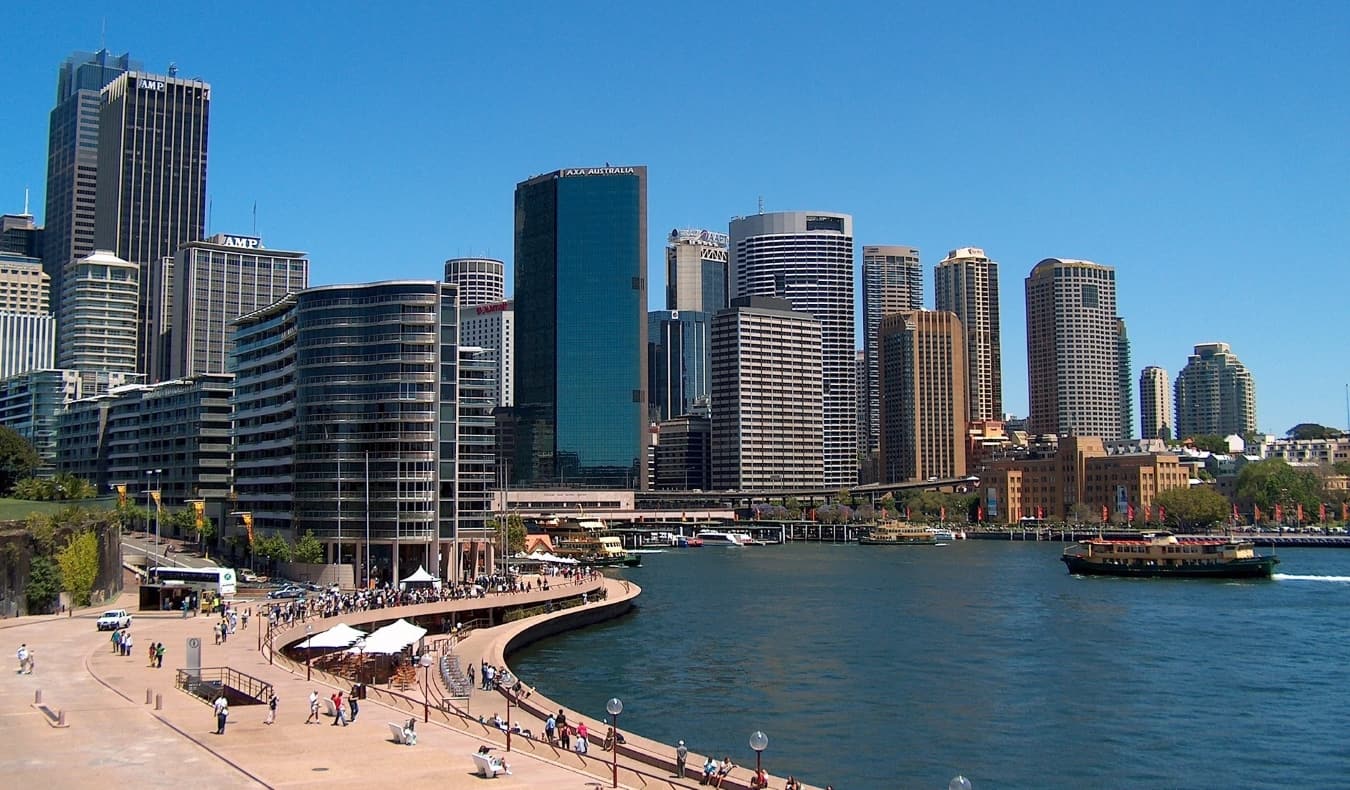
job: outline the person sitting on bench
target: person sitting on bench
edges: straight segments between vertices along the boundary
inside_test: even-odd
[[[415,719],[410,718],[405,725],[403,729],[403,741],[405,745],[412,746],[417,744],[417,734],[415,730]]]

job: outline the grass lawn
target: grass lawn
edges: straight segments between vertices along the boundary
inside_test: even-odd
[[[69,507],[74,506],[103,510],[116,508],[116,498],[109,497],[103,499],[91,500],[48,502],[0,498],[0,521],[21,521],[34,513],[49,515],[57,513]]]

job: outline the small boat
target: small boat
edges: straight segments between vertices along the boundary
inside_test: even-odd
[[[702,541],[703,545],[713,546],[720,545],[741,547],[751,545],[761,545],[744,533],[712,530],[703,530],[697,533],[696,538]]]
[[[1140,577],[1218,578],[1269,578],[1279,559],[1273,555],[1258,555],[1251,540],[1226,537],[1181,539],[1169,532],[1144,533],[1139,539],[1099,539],[1084,540],[1066,548],[1061,557],[1071,574]]]
[[[938,545],[938,538],[928,527],[901,522],[887,522],[873,526],[868,532],[859,536],[858,541],[861,545]]]
[[[673,545],[682,548],[694,548],[703,546],[703,540],[698,537],[692,537],[681,535],[672,537]]]
[[[946,527],[937,526],[935,527],[928,527],[927,531],[935,537],[939,542],[953,542],[958,539],[958,534]]]

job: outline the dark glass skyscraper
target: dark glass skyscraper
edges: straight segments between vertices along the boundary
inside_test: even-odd
[[[509,471],[514,484],[538,486],[577,485],[637,487],[647,480],[643,441],[647,407],[646,271],[647,267],[646,167],[608,167],[563,169],[518,183],[515,194],[516,419],[515,456]]]

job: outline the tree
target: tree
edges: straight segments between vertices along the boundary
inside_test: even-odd
[[[41,458],[30,442],[9,427],[0,425],[0,495],[8,493],[18,479],[31,476],[42,464]]]
[[[295,561],[301,563],[317,564],[323,562],[323,546],[313,534],[312,530],[307,530],[304,535],[296,541],[291,553]]]
[[[1206,451],[1218,454],[1225,454],[1229,452],[1227,442],[1224,437],[1217,435],[1209,434],[1189,437],[1187,441],[1198,450]]]
[[[1222,522],[1228,518],[1231,509],[1229,501],[1209,486],[1199,485],[1170,489],[1161,492],[1155,497],[1154,504],[1166,509],[1167,525],[1183,529],[1205,527]]]
[[[1245,465],[1238,474],[1236,491],[1237,499],[1269,510],[1277,504],[1284,506],[1303,505],[1306,511],[1316,512],[1316,508],[1322,500],[1322,484],[1314,472],[1293,468],[1281,458],[1272,458]]]
[[[507,516],[507,532],[506,537],[508,553],[522,553],[525,549],[526,528],[520,515],[512,513]],[[501,541],[501,523],[498,519],[494,524],[494,531],[497,541]]]
[[[1337,429],[1313,423],[1301,423],[1289,429],[1286,433],[1287,437],[1295,440],[1326,439],[1339,438],[1343,433]]]
[[[27,478],[17,481],[13,488],[15,498],[33,501],[59,501],[93,499],[97,494],[96,488],[86,481],[68,473],[61,473],[49,479]]]
[[[252,548],[253,554],[270,562],[278,561],[283,562],[289,561],[291,557],[291,546],[285,539],[275,534],[268,534],[254,538]]]
[[[48,613],[62,590],[62,579],[59,565],[48,556],[38,555],[33,557],[30,566],[30,574],[26,594],[29,614]]]
[[[1333,464],[1333,468],[1336,474],[1343,475],[1350,475],[1350,460],[1338,461]]]
[[[90,604],[93,587],[96,580],[99,567],[98,540],[93,530],[81,530],[70,537],[69,541],[56,557],[61,573],[64,589],[71,594],[72,606],[86,606]]]

